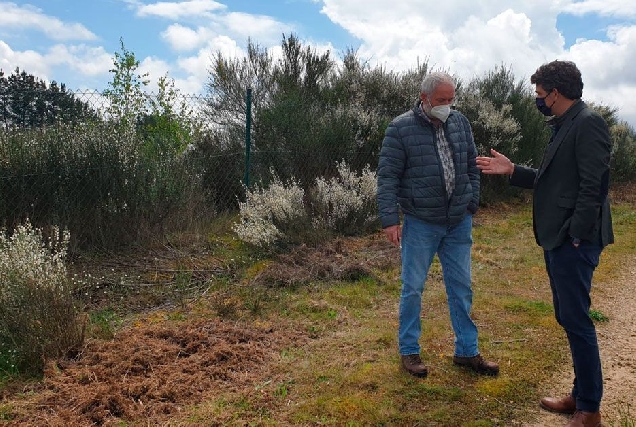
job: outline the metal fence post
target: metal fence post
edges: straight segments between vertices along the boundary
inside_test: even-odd
[[[251,140],[250,136],[251,122],[251,102],[252,88],[247,88],[246,102],[247,106],[246,111],[246,120],[245,143],[245,148],[246,152],[245,161],[245,167],[244,184],[246,188],[249,188],[249,180],[250,162]]]

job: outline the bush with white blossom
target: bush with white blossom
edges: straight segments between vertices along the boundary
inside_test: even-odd
[[[273,180],[268,188],[257,186],[252,190],[246,190],[246,201],[239,204],[240,212],[240,221],[234,225],[233,229],[241,240],[264,248],[278,241],[293,241],[294,224],[305,223],[307,219],[304,203],[304,191],[293,179],[285,185],[278,177],[273,174]]]
[[[28,284],[37,288],[42,286],[63,288],[66,278],[67,269],[64,261],[70,236],[67,230],[60,234],[58,227],[52,227],[52,234],[60,237],[56,239],[43,237],[42,230],[33,228],[28,219],[26,223],[18,225],[10,236],[4,228],[0,233],[0,293],[3,299],[11,298],[15,287]]]
[[[307,194],[294,179],[284,184],[273,174],[274,178],[270,186],[266,188],[258,186],[253,190],[246,191],[246,201],[240,204],[240,221],[234,224],[233,229],[242,241],[262,247],[267,247],[280,243],[292,243],[313,242],[326,239],[332,235],[356,235],[368,230],[377,221],[376,194],[376,175],[368,166],[358,175],[343,161],[337,164],[338,175],[329,179],[318,178]]]
[[[2,350],[0,358],[6,358],[5,350],[12,355],[16,365],[11,367],[21,372],[38,373],[42,371],[45,360],[62,356],[72,349],[79,347],[83,340],[83,326],[73,297],[71,283],[68,279],[65,259],[70,238],[68,231],[61,231],[55,227],[51,227],[49,237],[45,236],[43,230],[34,228],[28,220],[23,224],[19,225],[11,232],[5,229],[0,229],[0,343]]]
[[[367,165],[359,175],[352,171],[346,163],[343,161],[337,164],[338,175],[328,180],[321,178],[317,178],[312,192],[313,212],[313,221],[315,226],[324,228],[335,232],[339,234],[350,235],[358,234],[366,230],[377,218],[376,198],[377,184],[376,175]]]

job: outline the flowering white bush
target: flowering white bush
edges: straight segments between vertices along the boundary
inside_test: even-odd
[[[24,224],[16,226],[10,236],[6,229],[0,229],[0,343],[3,348],[9,345],[9,351],[16,364],[15,369],[24,372],[41,372],[46,359],[64,356],[69,350],[78,348],[83,342],[83,322],[80,320],[67,273],[65,262],[70,235],[68,231],[61,232],[56,226],[51,228],[51,238],[45,237],[42,230],[33,228],[28,219]]]
[[[343,161],[337,164],[338,176],[330,179],[317,178],[310,194],[309,208],[305,206],[305,191],[292,179],[286,186],[275,175],[272,184],[267,188],[256,187],[253,191],[247,190],[245,202],[239,204],[240,210],[240,221],[234,225],[233,229],[241,240],[264,248],[278,241],[295,241],[316,240],[316,231],[326,235],[331,232],[346,234],[356,234],[377,219],[376,208],[376,175],[367,166],[359,176]]]
[[[521,138],[520,130],[521,126],[513,116],[511,104],[504,104],[500,106],[496,106],[492,101],[482,96],[477,92],[468,92],[463,94],[460,100],[459,110],[467,116],[470,121],[478,151],[480,153],[488,153],[491,147],[501,152],[505,152],[509,155],[518,151]]]
[[[302,220],[306,215],[303,199],[304,191],[293,179],[286,187],[275,175],[272,184],[266,189],[258,186],[253,190],[246,190],[246,201],[239,204],[240,212],[240,221],[234,225],[233,229],[241,240],[258,246],[265,247],[286,236],[284,229],[287,224]]]
[[[315,210],[314,223],[317,227],[322,224],[328,229],[349,234],[355,234],[360,228],[370,223],[376,219],[376,202],[377,182],[376,175],[367,165],[359,176],[351,171],[346,163],[343,161],[337,164],[337,169],[339,176],[326,180],[322,178],[317,178],[313,195]]]
[[[0,294],[3,300],[12,299],[14,287],[27,285],[37,287],[43,286],[63,289],[67,278],[67,270],[64,260],[66,256],[70,235],[68,231],[64,231],[61,236],[57,227],[53,227],[52,232],[56,239],[44,238],[41,230],[33,228],[28,219],[24,224],[18,225],[9,238],[6,229],[0,230]]]

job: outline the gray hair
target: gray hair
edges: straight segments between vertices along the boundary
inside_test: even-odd
[[[445,83],[450,84],[454,89],[456,85],[455,80],[449,74],[442,72],[434,72],[426,74],[421,84],[421,93],[428,95],[432,94],[435,89],[441,84]]]

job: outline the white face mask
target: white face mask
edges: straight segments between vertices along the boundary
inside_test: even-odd
[[[445,122],[447,119],[451,111],[451,106],[449,105],[438,105],[440,106],[431,107],[430,111],[428,112],[429,116],[436,118],[443,122]],[[429,101],[429,105],[430,107],[430,103]]]

